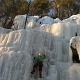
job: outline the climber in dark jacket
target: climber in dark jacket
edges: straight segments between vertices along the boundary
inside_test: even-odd
[[[34,56],[35,63],[36,62],[33,67],[33,70],[30,72],[33,74],[38,66],[39,68],[39,77],[42,78],[42,72],[43,62],[45,58],[45,55],[42,55],[42,53],[40,53],[39,52],[38,57],[35,58]]]
[[[70,47],[72,51],[72,59],[74,64],[75,62],[80,63],[79,56],[77,50],[77,49],[72,47],[72,43]],[[75,46],[76,46],[76,45],[75,44]]]

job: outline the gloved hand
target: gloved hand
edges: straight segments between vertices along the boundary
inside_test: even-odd
[[[45,54],[42,56],[46,57]]]
[[[35,60],[35,57],[34,58]]]

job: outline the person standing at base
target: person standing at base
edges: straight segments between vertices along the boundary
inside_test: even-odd
[[[35,74],[34,73],[38,66],[39,70],[39,77],[42,78],[42,72],[43,62],[46,57],[46,56],[41,53],[39,53],[37,57],[34,57],[35,63],[31,72],[31,74]]]
[[[73,63],[80,63],[79,56],[76,48],[76,44],[75,43],[75,48],[72,47],[72,43],[70,47],[72,51],[72,57]]]

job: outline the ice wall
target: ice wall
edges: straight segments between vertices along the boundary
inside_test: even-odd
[[[62,62],[64,57],[63,53],[62,52],[62,43],[60,38],[52,35],[53,34],[48,33],[35,30],[26,30],[22,29],[24,30],[19,30],[13,31],[7,34],[2,34],[0,38],[0,48],[1,57],[0,60],[1,58],[0,62],[1,70],[1,76],[0,76],[2,80],[5,80],[6,77],[6,80],[23,80],[21,79],[25,80],[25,79],[29,80],[30,76],[30,72],[32,67],[31,64],[32,66],[32,57],[30,56],[37,56],[38,52],[43,52],[46,56],[47,58],[44,64],[45,65],[43,73],[44,77],[47,76],[48,76],[48,74],[46,74],[48,71],[50,63],[52,65],[56,63],[58,60],[58,62]],[[56,77],[54,73],[55,78],[57,78],[57,73],[56,75]],[[49,73],[49,79],[50,77],[51,76]],[[56,72],[57,72],[56,68],[55,67]],[[53,72],[55,72],[54,70],[53,68]],[[25,69],[27,71],[24,71]],[[25,56],[26,58],[23,57]],[[26,64],[27,66],[24,65]],[[17,60],[16,58],[17,56]],[[27,58],[28,56],[28,60]],[[23,62],[22,60],[23,58]],[[6,70],[6,74],[5,72]],[[24,67],[24,70],[23,69]],[[26,75],[28,76],[25,76]]]
[[[42,29],[41,27],[37,29],[26,29],[16,30],[11,32],[8,30],[2,29],[1,27],[0,34],[0,80],[31,80],[30,76],[31,68],[32,70],[33,61],[33,57],[36,56],[37,56],[38,52],[41,52],[46,55],[46,58],[44,62],[43,73],[43,78],[45,78],[47,80],[80,80],[80,71],[79,64],[72,63],[72,53],[70,48],[69,47],[70,39],[77,34],[76,41],[78,53],[80,54],[80,44],[80,26],[78,24],[74,24],[69,22],[65,23],[62,22],[58,23],[50,25],[49,24],[47,25],[43,24]],[[23,27],[24,25],[25,18],[23,18],[21,22],[22,24]],[[33,18],[29,19],[31,18],[28,19],[29,21]],[[18,20],[14,20],[16,21],[20,20],[19,18]],[[20,18],[24,17],[26,16],[23,16]],[[19,26],[20,27],[21,23]],[[35,20],[34,18],[33,20]],[[79,56],[80,58],[80,55]]]
[[[69,23],[57,23],[53,24],[49,27],[47,27],[43,30],[50,33],[56,36],[60,37],[64,39],[69,39],[74,36],[75,36],[75,35],[77,32],[78,28],[80,28],[79,25],[80,27],[80,25]]]
[[[45,16],[41,18],[39,17],[41,16],[27,16],[26,14],[24,15],[17,15],[14,19],[14,23],[13,21],[14,25],[13,27],[12,25],[12,29],[16,30],[16,29],[20,30],[18,29],[24,29],[24,27],[27,28],[31,28],[40,27],[40,25],[45,24],[53,24],[54,23],[54,19],[50,17],[46,16]],[[55,22],[58,22],[56,19]],[[26,22],[25,23],[25,21],[26,21]]]
[[[56,80],[80,80],[80,64],[76,63],[73,64],[72,62],[72,64],[68,63],[56,63],[57,70],[58,72],[57,71],[58,75],[58,79]]]
[[[0,26],[0,34],[5,34],[11,32],[9,31],[13,31],[11,29],[7,29],[3,28]]]
[[[80,25],[80,14],[76,14],[78,15],[73,15],[70,17],[64,20],[61,21],[64,23],[70,23],[75,24],[73,23],[78,24]]]
[[[14,26],[14,30],[17,29],[24,29],[25,25],[26,15],[17,15],[14,19],[14,23],[13,21]]]
[[[24,29],[24,26],[26,28],[30,28],[28,27],[33,28],[37,26],[36,20],[37,21],[39,17],[40,16],[27,16],[26,14],[24,15],[17,15],[14,19],[14,23],[13,21],[14,27],[11,28],[15,30],[18,29],[19,30],[20,29]],[[26,22],[25,23],[25,21],[26,21]]]
[[[0,80],[29,80],[29,76],[31,76],[27,73],[30,73],[31,65],[32,64],[31,57],[28,53],[24,51],[20,52],[20,51],[17,52],[13,51],[9,51],[11,52],[5,51],[6,52],[2,51],[4,52],[0,53]]]
[[[38,52],[43,52],[46,56],[47,57],[44,63],[43,72],[43,77],[47,79],[45,80],[64,80],[65,77],[65,80],[75,80],[75,76],[79,75],[79,71],[78,70],[79,68],[77,64],[74,64],[70,63],[69,57],[70,56],[68,55],[73,53],[69,53],[67,50],[69,47],[69,42],[64,39],[61,39],[61,38],[57,36],[53,36],[52,34],[41,31],[33,30],[26,30],[22,29],[24,30],[19,30],[13,31],[7,34],[1,34],[0,41],[1,45],[0,43],[0,80],[29,80],[30,78],[30,73],[33,63],[32,59],[33,57],[31,56],[37,56]],[[80,51],[79,46],[79,37],[75,38],[77,39],[78,52]],[[79,76],[76,80],[79,80],[80,79]],[[67,45],[66,47],[64,46]],[[76,75],[75,73],[76,70]]]
[[[24,30],[19,30],[13,31],[7,34],[2,34],[0,38],[0,44],[1,42],[0,47],[0,74],[1,74],[0,77],[1,80],[28,80],[30,79],[30,72],[33,64],[32,59],[33,57],[30,56],[37,56],[38,52],[43,52],[43,54],[45,54],[47,58],[46,59],[44,63],[44,67],[43,74],[44,77],[48,75],[47,72],[48,74],[48,69],[50,64],[54,64],[57,61],[61,62],[62,60],[62,44],[58,39],[58,37],[55,37],[51,34],[45,32],[41,32],[36,30],[26,30],[22,29]],[[58,46],[58,51],[57,49]],[[57,78],[57,73],[56,76]]]

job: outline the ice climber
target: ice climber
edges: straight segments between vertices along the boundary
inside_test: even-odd
[[[37,57],[34,57],[35,63],[31,72],[33,75],[34,73],[38,66],[39,72],[39,77],[42,78],[42,72],[43,62],[46,57],[46,56],[41,53],[39,53]]]
[[[79,57],[76,47],[76,43],[75,45],[75,49],[73,46],[72,48],[72,43],[70,47],[72,51],[72,57],[73,63],[78,62],[76,63],[80,63]]]

